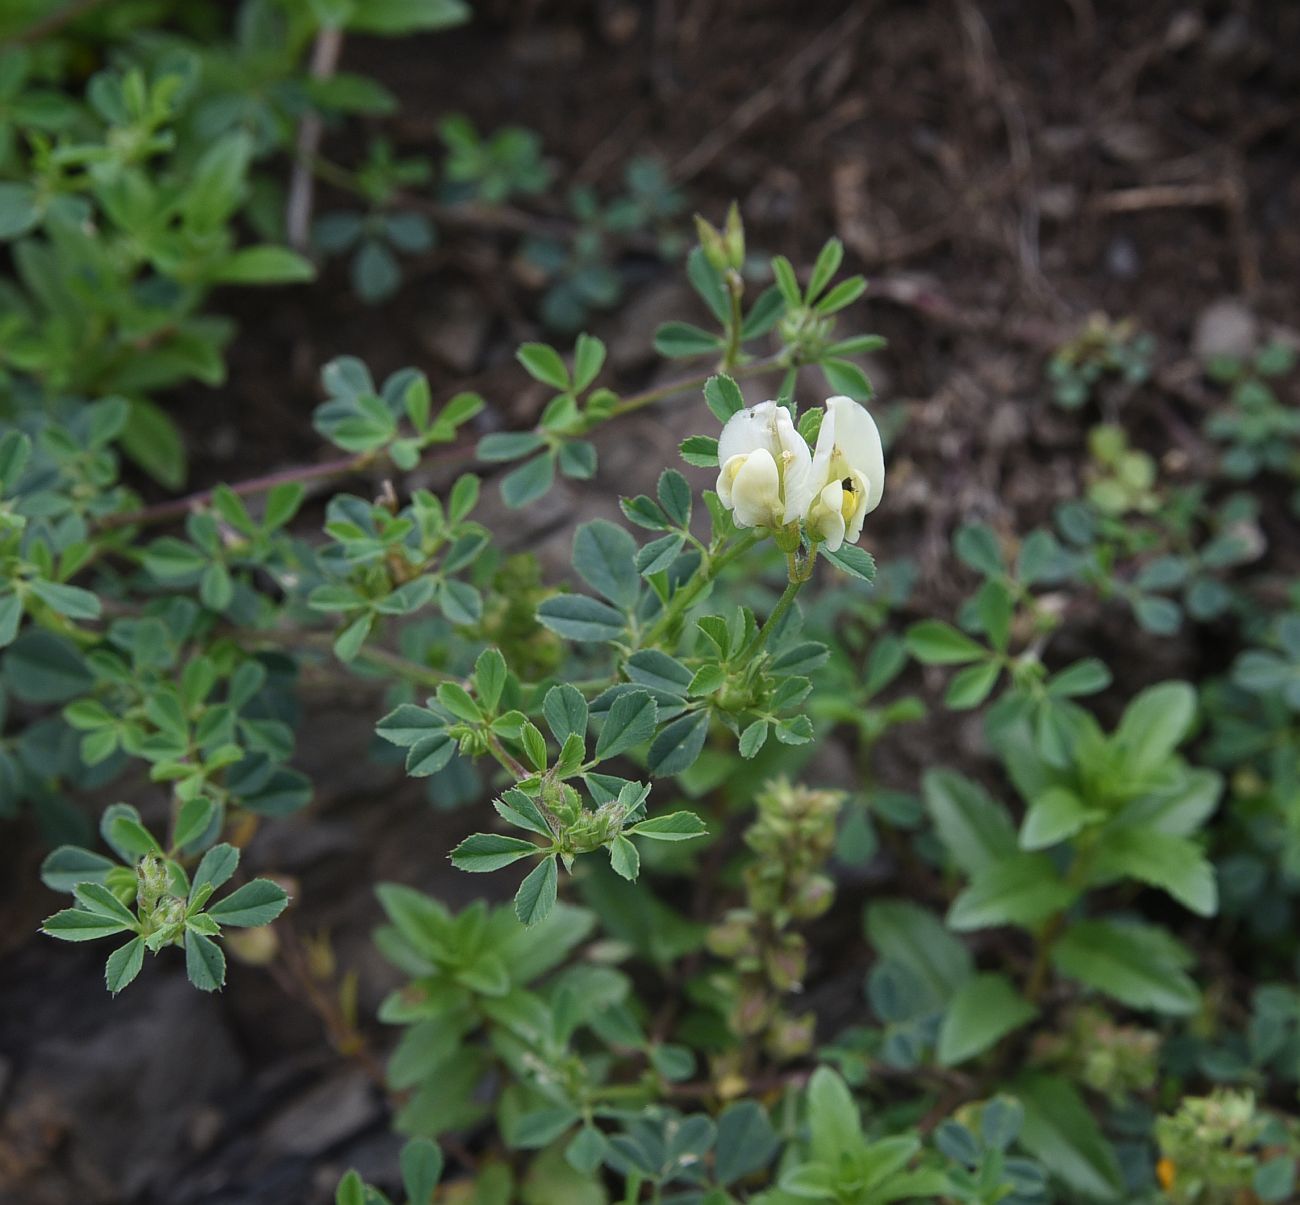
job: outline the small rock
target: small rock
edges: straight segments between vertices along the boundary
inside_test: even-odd
[[[1193,351],[1196,357],[1203,360],[1221,356],[1246,357],[1254,350],[1258,337],[1258,322],[1251,310],[1240,299],[1228,297],[1217,300],[1203,310],[1197,321],[1193,338]]]
[[[360,1070],[348,1069],[311,1086],[286,1108],[278,1113],[265,1130],[264,1137],[268,1146],[287,1154],[310,1156],[318,1155],[364,1129],[376,1119],[380,1109],[368,1077]]]
[[[434,312],[426,321],[422,335],[422,341],[431,354],[458,373],[469,374],[478,368],[489,325],[489,315],[478,295],[470,289],[455,289],[442,296]]]
[[[1120,279],[1132,279],[1137,276],[1140,268],[1139,254],[1132,240],[1124,237],[1115,237],[1108,245],[1105,256],[1106,268],[1110,275]]]

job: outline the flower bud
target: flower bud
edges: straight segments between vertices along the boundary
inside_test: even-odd
[[[743,989],[732,1011],[731,1024],[734,1031],[742,1036],[751,1036],[759,1033],[769,1024],[775,1005],[773,1000],[764,989],[753,984]]]
[[[743,913],[732,913],[721,923],[712,927],[708,932],[706,942],[710,951],[717,956],[726,959],[734,959],[752,951],[755,945],[753,929]]]
[[[834,897],[834,885],[832,880],[824,874],[813,874],[800,884],[787,904],[788,909],[794,919],[805,920],[813,919],[823,914],[829,909]]]
[[[808,1012],[796,1018],[782,1015],[775,1019],[765,1035],[765,1045],[771,1056],[779,1061],[787,1061],[804,1056],[812,1049],[815,1036],[815,1015]]]
[[[782,938],[779,945],[768,949],[765,954],[765,970],[771,986],[779,992],[799,990],[806,971],[807,958],[806,943],[798,934],[789,934]]]

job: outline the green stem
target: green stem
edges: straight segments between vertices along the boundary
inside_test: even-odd
[[[744,283],[739,273],[732,269],[726,273],[726,282],[731,304],[731,316],[727,328],[727,343],[721,366],[723,372],[734,373],[735,364],[740,355],[743,320],[742,303]]]
[[[717,577],[723,568],[759,542],[759,536],[751,534],[742,538],[729,549],[702,565],[692,580],[672,597],[664,611],[647,632],[640,643],[641,648],[654,646],[665,637],[675,623]]]
[[[752,659],[763,647],[769,634],[781,621],[793,605],[797,595],[805,583],[806,579],[792,577],[763,626],[756,634],[748,647],[742,654],[742,658],[747,661]]]
[[[623,398],[612,407],[605,421],[632,412],[659,401],[678,394],[703,387],[711,377],[717,374],[715,369],[696,376],[676,381]],[[731,375],[738,379],[759,375],[784,365],[784,354],[777,354],[731,369]]]

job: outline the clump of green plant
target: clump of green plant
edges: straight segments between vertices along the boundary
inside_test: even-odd
[[[1093,314],[1077,336],[1059,348],[1047,363],[1047,377],[1052,389],[1052,398],[1057,405],[1070,410],[1080,409],[1108,381],[1113,380],[1128,394],[1150,377],[1155,341],[1150,334],[1138,331],[1132,320],[1114,321],[1101,314]]]

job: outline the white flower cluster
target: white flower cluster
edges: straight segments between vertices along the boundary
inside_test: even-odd
[[[771,400],[735,413],[723,427],[718,446],[719,475],[716,490],[723,504],[731,510],[737,526],[778,528],[802,521],[811,540],[823,543],[830,552],[859,539],[865,517],[880,503],[884,485],[883,449],[876,425],[865,408],[845,395],[828,398],[814,451],[795,428],[789,409]]]

